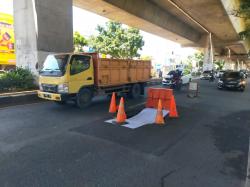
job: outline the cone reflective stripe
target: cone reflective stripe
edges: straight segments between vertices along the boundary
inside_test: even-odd
[[[165,123],[164,121],[162,109],[162,103],[160,98],[158,102],[157,115],[156,113],[155,123],[161,125]]]
[[[109,113],[116,113],[117,109],[116,103],[116,99],[115,92],[114,93],[113,91],[112,96],[109,109]]]
[[[127,117],[126,116],[125,110],[124,107],[124,101],[123,97],[121,97],[118,110],[116,121],[118,123],[124,123]]]
[[[170,108],[169,117],[174,118],[178,118],[178,114],[177,110],[174,96],[171,97]]]

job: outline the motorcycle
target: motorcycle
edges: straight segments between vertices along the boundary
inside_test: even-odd
[[[210,79],[209,77],[209,82],[214,82],[215,79],[214,74],[211,74]]]
[[[182,81],[180,77],[173,77],[171,81],[170,88],[178,91],[181,90],[182,86]]]

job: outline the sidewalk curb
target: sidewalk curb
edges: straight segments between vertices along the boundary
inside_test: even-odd
[[[37,90],[32,90],[32,91],[14,92],[8,93],[4,93],[0,94],[0,108],[9,106],[13,106],[17,105],[35,103],[40,102],[44,102],[47,100],[40,99],[37,95]],[[161,79],[154,79],[147,83],[148,86],[158,85],[161,84]]]
[[[26,104],[38,102],[40,102],[44,101],[37,96],[37,91],[35,90],[33,91],[28,91],[20,92],[8,93],[0,94],[0,108],[2,107],[18,105],[22,104]]]

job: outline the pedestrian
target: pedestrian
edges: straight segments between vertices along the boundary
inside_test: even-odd
[[[162,78],[162,70],[159,70],[159,78]]]

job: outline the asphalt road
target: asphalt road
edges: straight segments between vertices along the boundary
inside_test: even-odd
[[[149,125],[133,130],[117,125],[107,124],[103,122],[112,117],[107,113],[109,102],[106,98],[99,98],[86,110],[77,109],[73,105],[59,106],[51,102],[7,107],[0,109],[0,187],[7,187],[127,187],[234,187],[244,187],[246,179],[250,129],[250,91],[249,87],[245,92],[231,91],[218,91],[215,84],[204,81],[200,81],[200,96],[196,98],[187,98],[187,93],[185,89],[175,94],[178,111],[181,116],[177,119],[167,119],[166,126]],[[126,105],[128,116],[132,116],[143,108],[144,97],[136,101],[126,99]]]

